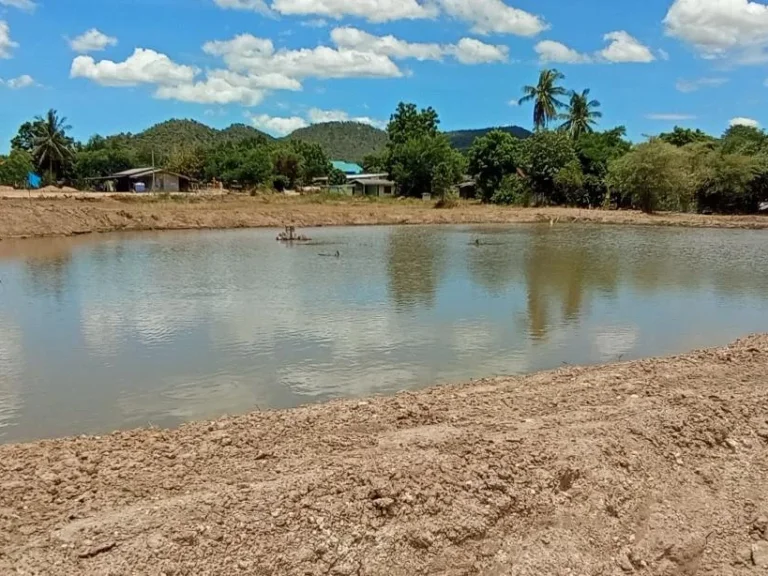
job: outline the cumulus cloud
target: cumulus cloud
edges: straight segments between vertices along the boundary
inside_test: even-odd
[[[718,77],[705,77],[701,78],[688,80],[684,79],[680,79],[677,81],[675,86],[678,91],[685,93],[695,92],[700,89],[710,87],[718,87],[728,82],[728,78]]]
[[[679,121],[692,120],[696,118],[696,115],[673,113],[652,113],[646,115],[646,118],[651,120],[670,121]]]
[[[276,50],[271,40],[244,34],[227,41],[216,41],[206,43],[203,48],[206,53],[222,57],[224,61],[231,69],[256,75],[271,73],[277,73],[293,78],[315,77],[320,78],[371,77],[401,77],[402,73],[394,62],[386,55],[347,49],[335,49],[324,46],[294,50]]]
[[[549,27],[541,17],[507,5],[501,0],[438,0],[446,14],[471,24],[472,31],[479,34],[512,34],[529,37],[538,34]]]
[[[0,20],[0,59],[9,59],[14,49],[18,47],[18,43],[14,42],[11,38],[10,33],[10,29],[7,22]]]
[[[85,78],[105,86],[132,86],[144,83],[164,85],[190,84],[198,72],[194,67],[178,64],[174,62],[167,56],[150,49],[137,48],[132,55],[123,62],[115,62],[108,60],[104,60],[97,62],[90,56],[78,56],[72,63],[70,74],[71,78]]]
[[[32,76],[26,74],[15,78],[7,80],[7,81],[0,79],[0,85],[4,85],[11,89],[16,90],[22,89],[34,86],[36,84]]]
[[[463,38],[457,44],[415,43],[408,42],[391,35],[383,36],[376,36],[355,28],[345,27],[334,29],[331,33],[332,41],[340,48],[363,51],[364,50],[396,59],[441,60],[446,56],[452,56],[464,64],[474,64],[506,61],[508,56],[508,48],[504,46],[487,44],[475,39]]]
[[[604,36],[604,40],[608,41],[609,45],[599,52],[599,56],[605,61],[617,63],[627,63],[631,62],[642,63],[647,63],[656,60],[649,48],[641,43],[625,31],[615,31],[609,33]]]
[[[266,3],[262,0],[214,0],[217,5],[223,8],[228,9],[251,11],[257,12],[265,14],[269,13],[270,11]]]
[[[174,99],[186,102],[221,105],[235,103],[239,103],[245,106],[255,106],[261,103],[269,90],[301,90],[301,84],[297,80],[275,73],[258,76],[243,75],[226,70],[212,70],[207,73],[204,81],[174,85],[162,86],[157,89],[155,96],[160,99]]]
[[[663,22],[668,35],[675,37],[693,46],[703,56],[709,58],[721,57],[733,51],[739,52],[737,59],[747,63],[766,60],[762,49],[768,44],[768,5],[750,0],[675,0],[669,9]]]
[[[108,47],[117,45],[118,42],[116,38],[106,35],[94,27],[81,35],[69,41],[71,49],[80,53],[85,53],[103,51]]]
[[[257,115],[247,115],[254,127],[277,136],[284,136],[300,128],[308,126],[308,122],[304,119],[296,116],[292,117],[274,117],[264,114]]]
[[[609,43],[607,47],[592,54],[582,53],[559,42],[548,40],[540,41],[534,48],[538,55],[541,63],[558,63],[581,64],[596,62],[609,63],[645,63],[654,61],[655,57],[649,48],[624,31],[615,31],[604,35],[603,39]]]
[[[559,42],[547,40],[544,40],[536,44],[534,48],[539,57],[539,61],[543,63],[562,63],[579,64],[592,62],[592,58],[587,54],[583,54]]]
[[[315,15],[338,19],[347,16],[352,16],[366,19],[372,22],[384,22],[396,20],[434,18],[437,14],[437,9],[433,3],[420,3],[416,0],[273,0],[272,7],[276,12],[285,15]],[[219,2],[227,0],[216,0]]]
[[[36,3],[32,0],[0,0],[0,5],[5,6],[16,8],[29,12],[34,11],[36,7]]]
[[[760,128],[760,123],[756,120],[750,118],[742,117],[735,117],[729,121],[729,126],[733,127],[734,126],[745,126],[755,128]]]
[[[311,108],[308,113],[308,119],[313,124],[329,122],[343,122],[347,121],[360,123],[369,125],[383,129],[386,125],[386,121],[377,120],[367,117],[351,117],[347,112],[340,110],[324,110],[316,108]]]

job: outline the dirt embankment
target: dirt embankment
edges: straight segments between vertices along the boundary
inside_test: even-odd
[[[348,401],[186,425],[175,431],[149,430],[0,447],[0,574],[91,575],[470,575],[754,575],[768,569],[768,524],[768,336],[754,336],[727,347],[669,358],[587,368],[568,368],[521,378],[500,378],[365,401]]]
[[[434,209],[433,204],[413,201],[372,202],[364,200],[318,203],[306,198],[221,196],[201,197],[193,196],[186,200],[164,200],[147,197],[124,197],[119,199],[90,195],[74,198],[0,198],[0,238],[63,235],[129,230],[162,230],[253,227],[277,227],[292,223],[298,226],[386,224],[442,224],[483,223],[580,222],[651,225],[671,225],[701,227],[768,228],[768,216],[710,216],[683,214],[646,215],[638,212],[590,210],[559,208],[532,209],[464,204],[452,209]]]

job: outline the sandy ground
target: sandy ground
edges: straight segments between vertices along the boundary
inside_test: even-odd
[[[364,401],[348,401],[186,425],[173,432],[153,429],[0,447],[0,574],[77,575],[471,575],[764,575],[768,562],[768,335],[749,337],[730,346],[671,358],[585,368],[570,368],[518,378],[499,378]]]
[[[708,216],[688,214],[663,214],[651,216],[631,211],[584,210],[561,208],[531,209],[464,204],[452,209],[435,209],[432,203],[409,201],[374,202],[366,200],[353,200],[331,203],[312,202],[311,197],[291,198],[276,196],[257,197],[239,196],[192,196],[183,200],[164,200],[156,197],[129,195],[111,197],[95,194],[82,193],[74,197],[0,198],[0,238],[82,234],[108,231],[259,227],[338,225],[393,224],[568,222],[576,221],[601,223],[709,227],[768,228],[768,216]]]

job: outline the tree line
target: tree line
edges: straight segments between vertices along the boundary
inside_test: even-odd
[[[439,114],[431,107],[420,109],[413,103],[400,103],[389,120],[385,150],[362,160],[365,171],[386,173],[396,183],[399,195],[419,197],[429,192],[449,205],[456,194],[456,184],[468,176],[475,180],[478,200],[500,204],[635,208],[650,212],[657,210],[753,213],[768,199],[768,134],[757,128],[739,125],[730,127],[720,138],[680,126],[635,145],[628,140],[623,125],[597,132],[601,103],[590,97],[590,89],[568,90],[560,84],[566,78],[555,69],[541,71],[536,85],[524,86],[520,104],[533,103],[533,134],[524,140],[498,129],[478,138],[465,153],[456,150],[440,127]],[[256,134],[246,126],[232,128],[226,139],[196,138],[169,146],[141,144],[129,135],[95,136],[83,143],[73,141],[66,121],[53,111],[21,126],[11,145],[10,155],[0,159],[0,184],[21,185],[31,170],[43,174],[46,181],[85,186],[88,180],[155,162],[157,166],[203,181],[217,180],[230,187],[285,189],[310,184],[318,177],[328,177],[331,184],[344,184],[346,176],[334,169],[322,146],[297,139],[279,141]]]

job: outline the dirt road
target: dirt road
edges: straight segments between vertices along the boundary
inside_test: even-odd
[[[0,198],[0,238],[80,234],[127,230],[197,229],[215,228],[276,227],[292,224],[302,227],[324,225],[479,223],[582,222],[651,225],[672,225],[701,227],[768,228],[768,216],[708,216],[689,214],[665,214],[649,216],[638,212],[552,208],[532,209],[464,204],[452,209],[434,209],[433,204],[416,201],[373,202],[369,200],[351,199],[344,201],[319,203],[308,197],[191,196],[184,200],[171,200],[149,197],[125,196],[113,198],[91,194],[68,198]]]
[[[348,401],[186,425],[174,431],[143,430],[96,438],[82,438],[0,447],[0,574],[81,575],[455,575],[750,575],[767,573],[768,558],[768,336],[754,336],[727,347],[675,357],[588,368],[568,368],[521,378],[501,378],[364,401]]]

